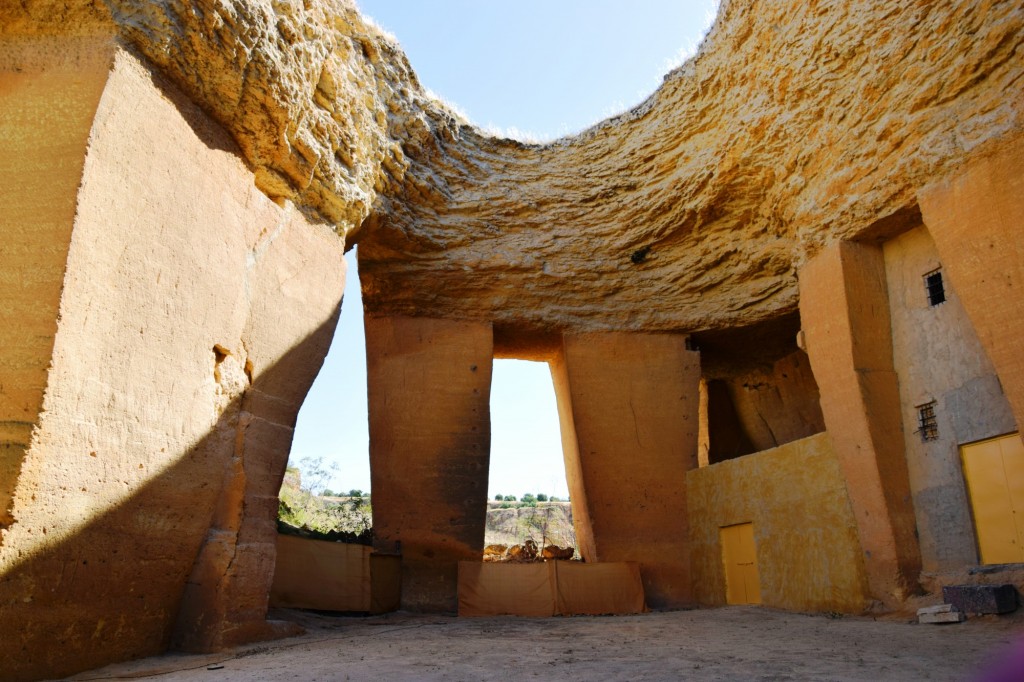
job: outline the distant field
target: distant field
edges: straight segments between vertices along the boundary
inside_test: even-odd
[[[520,545],[531,539],[539,546],[556,545],[563,547],[576,547],[573,527],[570,502],[536,502],[534,506],[518,502],[506,502],[488,501],[484,544]],[[315,496],[300,487],[297,478],[286,479],[280,493],[279,518],[283,523],[318,534],[344,533],[362,537],[372,525],[372,497],[368,495],[360,497],[338,496]]]
[[[516,508],[514,503],[492,502],[488,503],[485,537],[485,545],[498,544],[510,545],[521,544],[531,538],[540,546],[555,544],[563,547],[570,546],[575,547],[575,534],[573,530],[571,507],[570,502],[539,502],[536,507],[525,506]],[[503,504],[512,504],[510,508],[501,508]]]

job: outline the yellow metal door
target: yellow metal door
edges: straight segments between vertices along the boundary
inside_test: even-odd
[[[1024,443],[1018,433],[960,447],[973,513],[982,564],[996,564],[1024,562]]]
[[[761,604],[760,587],[755,543],[752,522],[720,528],[720,539],[722,548],[726,582],[726,600],[728,604]]]

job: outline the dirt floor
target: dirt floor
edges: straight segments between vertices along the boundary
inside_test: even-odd
[[[902,620],[800,615],[750,606],[614,617],[496,618],[460,618],[399,613],[372,617],[328,617],[300,611],[280,612],[278,617],[303,623],[307,635],[205,656],[167,655],[104,668],[70,678],[76,680],[130,679],[227,681],[244,680],[559,680],[925,680],[971,680],[1006,651],[1012,642],[1024,647],[1024,620],[1020,617],[982,617],[951,625],[920,625]]]

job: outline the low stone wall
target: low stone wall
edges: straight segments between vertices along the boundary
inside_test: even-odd
[[[749,521],[754,529],[763,605],[801,611],[861,612],[867,604],[867,586],[856,529],[845,486],[828,433],[822,433],[775,448],[688,472],[687,478],[694,598],[705,606],[726,604],[725,578],[719,528]]]

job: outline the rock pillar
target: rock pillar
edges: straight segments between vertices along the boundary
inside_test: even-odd
[[[800,271],[800,310],[810,363],[820,390],[822,413],[846,482],[860,537],[870,596],[890,606],[897,606],[916,588],[920,559],[905,455],[897,375],[893,368],[891,322],[881,248],[842,241],[824,250]]]
[[[565,335],[562,354],[551,362],[561,423],[564,456],[579,546],[586,561],[639,561],[648,604],[654,607],[678,607],[691,602],[685,471],[696,467],[700,367],[699,354],[685,349],[685,336],[670,334],[614,333]]]
[[[294,205],[279,205],[260,193],[231,138],[162,78],[112,40],[27,39],[0,43],[0,138],[11,141],[13,153],[0,152],[0,196],[13,198],[13,212],[0,215],[1,264],[0,287],[0,628],[0,679],[54,679],[116,661],[161,653],[174,640],[188,648],[213,649],[282,632],[264,619],[274,562],[276,499],[296,414],[329,346],[344,285],[343,241],[328,226],[311,223]]]
[[[1024,336],[1024,180],[1024,137],[1019,137],[988,155],[972,159],[953,177],[929,186],[918,194],[924,221],[938,249],[942,265],[996,370],[1019,427],[1024,426],[1024,356],[1021,352],[1021,340]]]
[[[110,39],[65,37],[0,41],[0,140],[0,204],[5,208],[0,223],[5,244],[0,249],[0,386],[0,545],[6,528],[14,521],[11,511],[17,481],[34,427],[38,424],[52,355],[61,293],[89,133],[108,76],[114,50]]]
[[[375,547],[380,552],[402,553],[402,609],[455,612],[457,604],[457,565],[459,560],[481,560],[484,539],[490,440],[489,400],[493,351],[491,324],[408,317],[367,317],[365,326],[367,351],[371,462]]]

